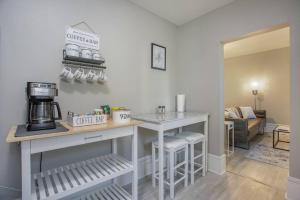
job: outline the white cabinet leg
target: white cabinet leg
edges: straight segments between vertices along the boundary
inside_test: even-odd
[[[115,138],[113,139],[112,140],[112,146],[111,149],[112,147],[112,152],[113,154],[117,154],[117,139]],[[118,183],[117,182],[117,178],[114,178],[113,181],[114,184]]]
[[[134,171],[133,169],[132,186],[132,194],[133,200],[137,200],[138,198],[138,141],[137,126],[134,126],[133,129],[134,135],[133,133],[132,142],[132,160]]]
[[[22,177],[22,200],[30,200],[31,198],[31,158],[30,145],[30,141],[23,141],[21,144],[21,163],[22,171],[21,169]]]
[[[179,133],[182,133],[183,129],[183,127],[179,127],[178,131],[179,129]]]
[[[203,141],[202,144],[202,168],[203,166],[202,172],[202,176],[205,176],[206,172],[206,164],[205,166],[206,160],[206,155],[205,157],[206,153],[206,144],[207,146],[206,141]]]
[[[164,163],[164,150],[163,146],[164,142],[163,131],[161,128],[158,133],[158,137],[159,155],[159,169],[158,167],[159,173],[159,200],[163,200],[164,198],[164,177],[163,173]]]
[[[156,172],[156,152],[154,144],[152,142],[152,184],[155,189],[156,185],[156,178],[155,180]]]
[[[205,166],[206,172],[208,169],[208,117],[204,123],[204,132],[206,143],[205,147],[206,147],[205,155],[206,159],[205,159],[206,161]]]
[[[117,139],[115,138],[113,139],[112,140],[112,152],[113,154],[117,154]]]

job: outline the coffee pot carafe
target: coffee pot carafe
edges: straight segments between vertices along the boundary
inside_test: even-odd
[[[28,110],[27,131],[41,130],[50,129],[55,129],[56,125],[55,120],[60,120],[62,117],[60,108],[58,103],[54,101],[54,97],[58,95],[58,91],[55,83],[27,82]],[[55,110],[57,110],[58,117],[55,116]]]

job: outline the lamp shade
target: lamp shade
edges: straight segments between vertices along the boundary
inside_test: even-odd
[[[258,90],[259,84],[257,81],[253,81],[252,83],[251,81],[251,89],[254,90]]]

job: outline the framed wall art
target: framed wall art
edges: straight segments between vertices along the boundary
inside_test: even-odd
[[[166,47],[164,47],[160,45],[153,43],[151,43],[151,68],[161,70],[166,71]]]

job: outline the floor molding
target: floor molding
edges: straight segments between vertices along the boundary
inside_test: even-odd
[[[150,155],[146,155],[148,156],[145,156],[141,158],[139,158],[138,169],[138,175],[139,179],[143,178],[149,175],[151,175],[152,171],[152,156]]]
[[[21,195],[21,190],[16,188],[3,186],[0,186],[0,199],[16,199],[20,197]]]
[[[213,154],[208,154],[208,171],[219,175],[223,175],[226,171],[226,158],[225,154],[221,155],[222,156],[217,156]],[[152,171],[152,156],[150,155],[149,155],[139,158],[138,163],[138,178],[141,179],[145,178],[147,176],[151,175]],[[117,182],[121,185],[127,185],[131,183],[131,177],[129,176],[123,176],[125,177],[121,177],[119,181]]]
[[[138,179],[140,180],[146,177],[147,176],[151,175],[152,171],[152,157],[151,155],[147,155],[147,156],[142,157],[138,159]],[[127,175],[129,174],[119,177],[117,182],[122,186],[124,186],[130,184],[131,184],[131,175]]]
[[[268,133],[272,133],[275,128],[280,125],[282,125],[286,126],[288,125],[281,124],[271,123],[267,123],[264,129],[264,131]]]
[[[226,155],[224,154],[220,156],[219,156],[212,154],[208,154],[208,171],[220,175],[224,175],[222,174],[226,173]]]
[[[289,176],[288,178],[288,182],[287,197],[288,200],[299,200],[300,194],[300,179],[293,177]]]

